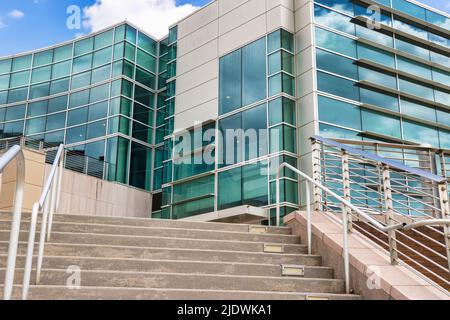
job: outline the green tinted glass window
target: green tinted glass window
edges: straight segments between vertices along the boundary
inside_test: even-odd
[[[25,118],[25,113],[26,105],[17,105],[19,106],[15,106],[6,108],[5,122],[6,121],[8,121],[21,119]]]
[[[316,27],[315,32],[316,42],[317,46],[337,52],[351,57],[356,58],[356,42],[352,39],[342,36],[330,31],[325,30],[321,28]]]
[[[91,103],[103,100],[108,98],[109,96],[109,84],[105,84],[105,85],[98,86],[91,89],[90,92],[90,103]]]
[[[136,36],[137,38],[136,32],[137,32],[135,28],[131,27],[130,25],[126,25],[125,32],[126,30],[125,36],[126,40],[134,44],[136,44]]]
[[[73,128],[71,128],[66,130],[66,144],[71,144],[80,142],[86,140],[86,127],[85,125],[77,127]]]
[[[437,121],[436,115],[436,111],[434,108],[425,106],[414,102],[403,99],[402,98],[401,105],[401,109],[403,114],[410,115],[416,117],[420,119],[427,120],[435,122]]]
[[[71,61],[67,61],[63,62],[57,63],[52,66],[52,79],[56,79],[62,77],[68,76],[70,73],[71,65]]]
[[[123,41],[125,38],[125,25],[121,25],[115,29],[115,37],[114,41],[117,42]]]
[[[395,111],[399,110],[398,98],[395,96],[387,94],[374,90],[372,90],[361,87],[360,90],[361,102],[368,104]]]
[[[39,133],[45,131],[46,123],[46,117],[39,117],[41,118],[36,118],[27,120],[26,122],[26,126],[25,133],[28,135]]]
[[[48,101],[49,100],[45,100],[41,101],[35,102],[28,104],[27,112],[27,116],[30,117],[42,115],[47,113]]]
[[[405,79],[400,77],[399,82],[400,90],[410,94],[424,98],[433,101],[434,99],[434,95],[433,88],[417,82],[408,80]]]
[[[9,74],[5,74],[0,76],[0,90],[7,89],[9,88],[10,75]]]
[[[124,57],[125,47],[125,46],[124,42],[119,42],[121,43],[115,44],[114,49],[114,60],[121,59]]]
[[[358,58],[361,59],[367,59],[388,67],[395,68],[395,63],[394,54],[388,52],[371,46],[360,43],[358,43]]]
[[[91,71],[89,71],[73,76],[72,79],[71,88],[72,90],[88,86],[91,84]]]
[[[234,169],[219,173],[218,179],[219,189],[218,194],[219,210],[221,210],[241,205],[242,201],[242,167]]]
[[[140,66],[144,68],[153,72],[156,72],[156,59],[152,56],[139,49],[138,48],[137,54],[137,58],[136,63]]]
[[[92,66],[92,58],[93,58],[92,54],[88,54],[74,59],[73,62],[73,73],[76,73],[84,71],[91,68]]]
[[[340,31],[353,35],[355,34],[355,25],[350,22],[351,18],[345,15],[330,10],[317,5],[314,5],[314,15],[316,23],[318,23]]]
[[[4,60],[0,60],[0,74],[5,73],[7,73],[11,71],[12,60],[10,59],[6,59]]]
[[[46,65],[52,63],[53,59],[53,50],[46,50],[48,51],[40,52],[39,52],[34,55],[33,64],[34,67],[39,66]]]
[[[46,129],[46,131],[50,131],[58,129],[61,129],[65,127],[66,117],[66,113],[64,112],[60,113],[59,113],[47,116]]]
[[[138,37],[138,46],[141,48],[154,55],[156,55],[157,47],[157,42],[152,39],[141,32],[139,32]]]
[[[290,33],[282,29],[279,30],[272,33],[268,36],[268,46],[267,50],[269,53],[275,51],[275,50],[283,48],[291,52],[293,52],[293,35]]]
[[[135,88],[135,92],[134,99],[139,102],[149,107],[153,108],[154,106],[154,94],[151,92],[141,87],[136,85]]]
[[[28,88],[21,88],[19,89],[9,90],[8,93],[7,103],[13,103],[27,100],[28,90]]]
[[[57,62],[71,58],[72,56],[73,45],[71,44],[70,44],[60,47],[54,49],[53,62]]]
[[[282,97],[284,98],[278,98],[269,102],[269,124],[272,125],[278,124],[283,122],[295,125],[296,121],[295,105],[295,101],[289,99]]]
[[[362,121],[363,131],[367,131],[372,132],[383,135],[390,136],[397,138],[401,138],[401,131],[400,122],[399,118],[385,114],[380,113],[368,110],[362,110]]]
[[[138,67],[136,69],[136,81],[150,88],[155,89],[155,76],[149,72],[145,71],[145,70]]]
[[[415,142],[421,144],[428,144],[435,147],[439,147],[439,141],[438,132],[435,128],[413,122],[405,120],[403,122],[403,129],[404,139],[410,141]]]
[[[50,83],[48,82],[46,83],[44,83],[36,85],[31,86],[30,91],[30,99],[34,99],[44,97],[49,95],[50,91]]]
[[[75,110],[71,111],[69,111],[68,116],[67,125],[69,126],[73,126],[78,125],[84,123],[86,123],[88,118],[88,109],[89,108],[85,107],[83,108],[79,108]]]
[[[109,31],[104,32],[95,36],[94,43],[94,49],[98,49],[112,44],[113,42],[113,30],[109,30]]]
[[[371,68],[360,67],[358,68],[359,74],[359,79],[362,81],[366,81],[377,84],[394,89],[397,89],[397,80],[395,76],[391,74],[384,73]]]
[[[357,67],[354,63],[354,60],[343,57],[339,55],[328,52],[320,49],[316,49],[317,64],[317,68],[334,73],[353,79],[358,80],[358,71]]]
[[[136,50],[135,46],[132,45],[128,43],[125,43],[125,57],[129,60],[133,62],[135,62],[136,58]]]
[[[259,163],[245,166],[242,169],[242,184],[243,204],[248,205],[259,207],[264,206],[268,204],[268,180],[267,176],[268,170],[268,166],[267,162],[263,162]]]
[[[270,134],[270,153],[273,153],[283,151],[283,150],[295,153],[297,148],[296,147],[296,129],[292,127],[284,125],[280,125],[272,128],[269,130]]]
[[[397,61],[398,69],[407,73],[430,80],[432,79],[432,76],[431,67],[400,56],[398,56]]]
[[[74,108],[80,106],[85,105],[89,103],[89,90],[84,90],[74,93],[73,92],[70,96],[70,101],[69,106],[70,108]]]
[[[49,81],[51,78],[51,66],[44,66],[46,67],[42,67],[34,69],[33,68],[32,75],[32,83],[36,83],[45,81]]]
[[[241,50],[238,50],[220,59],[220,87],[219,104],[220,114],[225,114],[240,107],[242,104],[242,90],[241,92],[242,83]]]
[[[97,138],[105,135],[106,133],[106,120],[102,120],[104,121],[98,121],[87,125],[87,140]]]
[[[23,56],[14,58],[12,61],[12,72],[17,71],[25,69],[29,69],[31,67],[32,55],[26,55],[28,56]]]
[[[93,56],[93,66],[94,68],[111,62],[112,54],[112,47],[108,47],[106,48],[105,48],[95,52]]]
[[[92,51],[94,47],[94,39],[95,38],[91,37],[83,40],[81,40],[75,43],[74,54],[76,56],[84,54]]]
[[[247,46],[242,49],[242,89],[243,95],[242,99],[243,105],[247,105],[263,99],[266,97],[266,52],[266,39],[263,38]]]
[[[284,73],[281,73],[276,75],[269,78],[269,96],[272,96],[280,93],[283,92],[288,94],[294,96],[295,90],[295,82],[293,77],[289,75]]]
[[[319,120],[322,121],[341,126],[358,130],[361,130],[361,112],[359,107],[354,105],[336,100],[322,96],[318,96],[319,110]]]
[[[27,85],[29,84],[30,71],[21,71],[23,72],[19,72],[11,74],[10,79],[10,86],[11,88],[16,87]]]
[[[64,92],[69,90],[69,81],[70,81],[69,77],[61,79],[52,81],[51,83],[50,90],[50,95],[52,95]]]
[[[89,110],[88,121],[93,121],[107,117],[108,109],[108,101],[104,101],[106,102],[102,102],[95,104],[89,106]]]
[[[56,97],[49,100],[48,105],[48,113],[52,113],[64,110],[67,108],[67,103],[68,97],[67,95],[63,95],[65,96]]]
[[[450,73],[439,69],[433,68],[432,72],[434,81],[439,82],[443,84],[449,84],[450,82]]]
[[[111,69],[111,65],[106,65],[106,66],[95,69],[92,72],[92,79],[91,83],[94,84],[99,82],[104,81],[110,78]]]
[[[430,60],[430,52],[429,50],[416,45],[408,42],[400,37],[396,37],[395,42],[396,49],[419,57],[428,60]]]
[[[359,37],[370,40],[379,44],[389,47],[393,47],[393,38],[390,36],[378,31],[369,29],[364,26],[356,25],[356,36]]]

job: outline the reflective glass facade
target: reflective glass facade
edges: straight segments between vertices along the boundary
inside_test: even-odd
[[[207,28],[197,19],[197,30],[187,30],[189,23],[171,27],[168,36],[157,41],[129,24],[122,24],[96,34],[46,50],[0,60],[0,138],[24,135],[49,144],[65,143],[68,147],[92,158],[92,165],[88,162],[88,173],[102,170],[106,179],[149,191],[153,194],[153,218],[178,219],[243,205],[268,208],[274,217],[276,169],[280,163],[287,162],[297,167],[310,164],[303,160],[311,151],[308,139],[315,134],[335,138],[421,144],[426,143],[438,148],[450,148],[450,77],[449,40],[450,18],[405,0],[378,0],[380,13],[369,10],[366,0],[316,0],[297,9],[312,14],[310,25],[290,30],[286,23],[278,21],[248,41],[217,38],[217,56],[206,49],[212,41],[198,29]],[[215,112],[211,119],[176,130],[176,120],[184,116],[195,121],[196,99],[185,93],[199,87],[214,72],[216,95],[207,103]],[[285,171],[281,183],[283,215],[298,209],[302,201],[298,178]],[[192,51],[201,52],[207,62],[196,64]],[[177,147],[188,140],[191,147],[188,152]],[[230,45],[230,50],[221,50],[235,40],[239,45]],[[189,88],[186,79],[197,83]],[[195,95],[209,95],[198,90]]]

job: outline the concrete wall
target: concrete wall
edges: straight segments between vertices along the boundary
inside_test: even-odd
[[[102,180],[82,174],[68,170],[64,170],[61,189],[61,196],[58,214],[67,214],[122,217],[139,217],[146,218],[150,217],[152,195],[147,192],[120,184]],[[25,182],[23,212],[31,212],[33,204],[38,200],[42,192],[43,186],[51,169],[51,165],[45,163],[45,155],[40,152],[32,150],[24,149],[25,163]],[[12,211],[16,183],[16,165],[14,160],[6,169],[0,177],[0,211]]]
[[[176,90],[175,130],[191,127],[197,122],[203,122],[211,119],[215,120],[218,116],[219,73],[219,58],[243,46],[256,40],[269,33],[282,27],[294,33],[294,0],[216,0],[207,5],[179,22],[178,27],[177,85]]]
[[[349,235],[350,283],[350,287],[357,294],[361,295],[368,300],[450,300],[450,295],[432,285],[428,279],[404,265],[391,265],[388,253],[383,249],[356,231]],[[314,212],[312,216],[312,226],[313,254],[317,254],[322,256],[324,266],[332,267],[337,278],[344,279],[343,242],[343,234],[342,225],[334,220],[329,213]],[[284,218],[285,223],[293,229],[293,234],[300,235],[303,244],[307,238],[307,216],[305,212],[294,212]]]
[[[25,166],[25,180],[23,210],[25,212],[31,212],[33,204],[38,200],[42,191],[42,187],[44,183],[45,167],[45,155],[41,152],[30,150],[24,150]],[[0,211],[12,211],[16,188],[16,178],[17,180],[16,171],[16,162],[15,160],[7,166],[1,177],[0,204]]]
[[[118,217],[130,217],[149,218],[151,211],[151,202],[152,198],[150,193],[127,186],[99,179],[68,170],[64,170],[61,188],[61,192],[60,205],[56,214],[65,214]],[[47,164],[45,168],[45,174],[48,175],[51,169],[51,165]]]

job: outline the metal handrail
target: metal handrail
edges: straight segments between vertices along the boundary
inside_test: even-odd
[[[15,195],[13,207],[13,221],[12,221],[10,237],[8,253],[7,266],[4,285],[4,300],[10,300],[11,298],[14,282],[14,277],[20,230],[20,227],[23,201],[25,178],[25,160],[22,148],[19,146],[12,146],[5,154],[0,157],[0,173],[3,173],[6,166],[16,159],[16,174],[17,178]]]
[[[22,299],[26,300],[29,290],[35,241],[37,220],[39,211],[43,211],[37,261],[36,284],[39,284],[44,253],[45,242],[49,241],[51,233],[53,220],[53,215],[58,206],[61,186],[61,180],[63,171],[64,159],[64,145],[60,145],[50,172],[39,199],[33,206],[31,218],[29,235],[25,265],[22,292]]]
[[[278,227],[280,224],[280,181],[283,168],[287,168],[306,180],[306,197],[307,219],[307,240],[308,254],[312,254],[312,222],[311,197],[309,182],[326,193],[337,199],[342,205],[343,244],[344,266],[344,272],[346,292],[348,295],[350,292],[350,276],[349,253],[348,243],[349,225],[349,214],[345,208],[348,208],[369,222],[375,228],[382,232],[387,232],[395,230],[408,230],[423,226],[450,226],[450,220],[446,219],[430,219],[408,224],[404,223],[399,223],[386,226],[382,225],[381,223],[334,192],[298,169],[287,163],[282,163],[277,170],[276,183],[276,223]]]
[[[438,183],[442,183],[446,181],[446,178],[431,173],[420,169],[410,167],[405,165],[400,162],[392,160],[385,158],[353,148],[341,143],[337,142],[336,141],[318,136],[313,136],[312,139],[326,144],[342,150],[352,154],[355,154],[390,167],[395,169],[413,174],[430,180]]]

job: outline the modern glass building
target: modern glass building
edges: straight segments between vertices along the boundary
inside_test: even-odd
[[[307,172],[312,172],[310,137],[317,134],[325,137],[429,145],[439,148],[450,148],[450,17],[414,1],[400,0],[237,0],[215,0],[172,26],[166,38],[157,40],[129,23],[123,23],[89,36],[51,48],[0,59],[0,129],[3,138],[22,135],[49,143],[65,143],[69,148],[106,163],[99,169],[98,162],[91,170],[103,170],[106,179],[149,191],[153,198],[152,218],[179,219],[245,205],[273,209],[275,202],[275,170],[281,162],[288,162]],[[283,214],[296,210],[303,201],[297,178],[286,171],[282,181]],[[182,150],[178,147],[188,140],[191,148]]]

